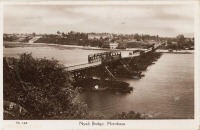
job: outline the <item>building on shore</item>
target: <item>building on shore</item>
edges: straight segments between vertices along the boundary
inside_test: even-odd
[[[111,34],[103,33],[90,33],[92,34],[88,34],[88,39],[103,39],[107,38],[111,39],[112,37],[112,35]]]
[[[115,42],[110,42],[109,45],[110,49],[116,49],[118,47],[119,43]]]

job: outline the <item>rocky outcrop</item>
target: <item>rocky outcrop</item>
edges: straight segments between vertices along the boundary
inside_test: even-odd
[[[4,111],[3,109],[4,116],[4,120],[8,120],[19,119],[17,120],[22,119],[28,119],[29,114],[28,111],[19,105],[15,103],[7,101],[4,101],[3,103],[3,107]]]

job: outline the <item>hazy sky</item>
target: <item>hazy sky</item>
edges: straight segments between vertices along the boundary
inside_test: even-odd
[[[190,37],[194,35],[194,7],[191,5],[5,5],[4,8],[4,33],[30,33],[34,32],[39,33],[54,33],[54,35],[57,31],[66,32],[72,31],[87,32],[98,32],[121,33],[134,33],[155,35],[171,37],[172,36],[176,36],[179,34],[183,34]]]

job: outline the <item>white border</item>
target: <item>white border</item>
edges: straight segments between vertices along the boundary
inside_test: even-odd
[[[141,0],[143,1],[135,0],[132,1],[128,0],[124,1],[120,0],[112,1],[114,0],[104,1],[96,0],[92,1],[90,0],[82,1],[84,0],[78,1],[79,0],[72,1],[74,0],[68,1],[52,1],[47,0],[45,1],[38,1],[36,2],[32,1],[28,2],[29,1],[23,2],[24,1],[20,2],[19,1],[17,2],[1,2],[3,6],[4,5],[25,5],[29,4],[34,5],[128,5],[132,4],[137,5],[141,4],[148,5],[154,4],[158,5],[163,4],[170,4],[172,5],[177,4],[181,5],[184,4],[193,5],[197,5],[199,4],[198,0],[187,0],[189,1],[183,0],[179,0],[175,1],[171,0]]]
[[[195,119],[197,119],[196,125],[198,125],[199,126],[198,129],[200,129],[200,8],[199,9],[200,5],[200,2],[198,2],[195,6],[195,22],[194,20],[195,24],[194,29],[195,33],[194,38],[195,36],[195,65],[194,63],[195,67],[194,69],[195,75],[195,86],[194,93],[195,91],[194,96],[195,100],[194,98],[195,108]]]
[[[0,68],[1,66],[0,71],[0,82],[1,80],[0,84],[1,88],[0,86],[0,93],[1,91],[0,96],[0,120],[1,120],[3,120],[3,5],[0,4],[0,44],[1,42],[0,51],[0,60],[1,58],[0,63]],[[0,123],[0,125],[1,127],[3,122],[2,121]]]
[[[195,25],[194,29],[195,35],[195,90],[194,88],[195,96],[195,102],[194,100],[195,106],[195,119],[191,119],[189,120],[185,119],[181,120],[118,120],[119,123],[120,122],[125,122],[127,126],[79,126],[79,120],[40,120],[42,121],[37,120],[33,120],[25,121],[29,124],[25,125],[16,125],[16,120],[8,121],[9,120],[3,121],[3,129],[7,130],[14,129],[38,129],[36,130],[43,129],[49,129],[47,130],[54,129],[164,129],[191,130],[195,129],[194,130],[199,128],[199,115],[200,117],[199,108],[199,101],[200,97],[199,93],[200,75],[200,37],[199,32],[200,28],[199,24],[199,15],[200,17],[199,8],[199,2],[197,1],[64,1],[66,2],[60,1],[46,1],[44,2],[3,2],[0,4],[5,5],[14,5],[12,4],[19,5],[33,4],[36,5],[49,5],[62,4],[72,5],[76,4],[83,5],[104,5],[106,4],[111,5],[124,4],[122,5],[135,4],[187,4],[194,5],[195,9],[195,14],[194,12],[195,18]],[[3,6],[0,6],[0,26],[1,40],[0,40],[2,44],[0,50],[1,48],[1,66],[3,65],[2,61],[3,53],[3,34],[3,10]],[[1,97],[0,95],[1,101],[0,100],[1,106],[1,112],[0,117],[1,115],[1,120],[3,119],[2,115],[3,109],[3,83],[4,82],[0,82],[1,84]],[[0,77],[2,81],[3,70],[3,66],[1,69],[1,73]],[[107,120],[100,120],[99,122],[105,123],[106,125]],[[84,122],[88,122],[86,121],[92,122],[92,120],[84,120]],[[112,122],[116,122],[117,120],[112,120]],[[97,119],[96,122],[98,121]]]

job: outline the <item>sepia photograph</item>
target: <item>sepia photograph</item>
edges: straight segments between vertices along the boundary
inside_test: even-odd
[[[78,126],[97,125],[109,125],[122,126],[126,124],[117,120],[166,120],[195,119],[195,38],[195,8],[194,4],[173,4],[153,3],[145,4],[141,3],[133,4],[109,4],[73,4],[72,2],[69,4],[34,4],[30,3],[20,4],[7,4],[3,5],[3,92],[3,120],[80,120]],[[106,124],[102,123],[86,122],[86,120],[107,120]]]

